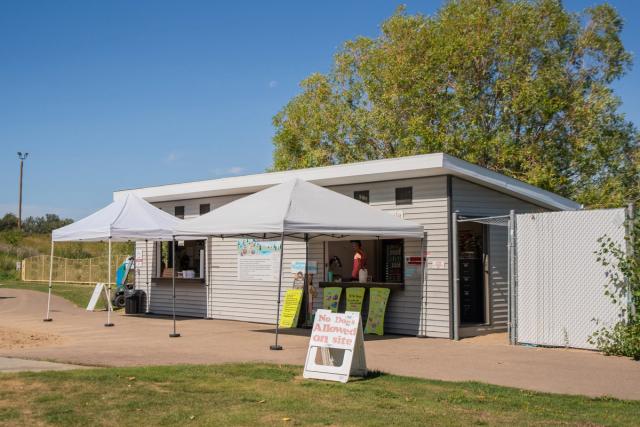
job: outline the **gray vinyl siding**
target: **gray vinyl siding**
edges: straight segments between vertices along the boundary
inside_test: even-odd
[[[465,327],[460,330],[460,337],[472,336],[488,332],[503,331],[507,330],[508,314],[508,268],[507,227],[490,225],[488,229],[489,275],[489,287],[488,291],[489,303],[489,320],[486,325]],[[517,213],[534,212],[541,212],[547,210],[538,206],[479,185],[453,177],[452,182],[452,205],[453,211],[457,211],[462,215],[483,217],[488,216],[507,215],[513,208]]]
[[[176,315],[186,317],[208,317],[208,281],[204,284],[191,284],[177,283],[176,288]],[[147,286],[141,282],[140,289],[144,289],[149,296],[148,301],[148,312],[155,314],[172,315],[173,297],[171,285],[164,283],[160,284],[151,280],[151,284]],[[199,216],[200,204],[209,203],[212,210],[240,197],[241,196],[223,196],[225,197],[192,199],[176,201],[154,203],[155,206],[173,215],[175,206],[185,206],[185,219]],[[148,244],[153,246],[155,253],[149,252],[149,265],[153,264],[151,277],[157,277],[160,272],[156,263],[159,256],[159,243],[154,244],[150,242]],[[137,246],[144,246],[144,242],[138,242]]]
[[[328,188],[353,198],[353,191],[369,190],[370,206],[386,211],[402,211],[404,219],[424,225],[426,237],[425,249],[429,261],[443,261],[448,267],[448,225],[447,180],[446,176],[338,186]],[[421,277],[406,279],[404,290],[391,291],[385,322],[385,332],[408,335],[425,335],[431,337],[449,337],[449,281],[448,268],[442,269],[427,268],[427,293],[426,324],[420,325],[426,321],[422,305],[422,292]],[[413,203],[408,205],[395,206],[395,188],[408,186],[413,187]],[[420,256],[420,240],[408,238],[405,242],[404,256]]]
[[[136,242],[135,257],[135,288],[144,291],[146,295],[144,311],[148,313],[151,291],[151,279],[154,275],[154,272],[156,268],[155,261],[155,243],[147,241]]]
[[[208,242],[205,297],[207,318],[235,320],[273,324],[276,318],[277,282],[242,282],[237,280],[237,238],[210,238]],[[354,190],[370,190],[370,206],[383,210],[403,212],[405,219],[423,224],[427,235],[425,246],[430,261],[444,261],[448,266],[448,213],[446,176],[339,186],[330,188],[352,198]],[[422,304],[422,289],[420,277],[407,280],[404,291],[392,291],[388,307],[385,324],[386,331],[390,333],[439,337],[449,337],[449,281],[447,269],[427,269],[427,298],[426,321]],[[155,205],[172,214],[175,206],[185,206],[185,218],[198,216],[200,203],[208,203],[214,209],[246,195],[227,196],[157,203]],[[315,295],[312,302],[314,309],[321,307],[322,293],[317,283],[325,279],[327,249],[326,244],[320,241],[311,241],[309,245],[309,259],[317,262],[319,273],[313,280]],[[291,262],[305,259],[304,241],[285,241],[281,302],[286,291],[293,286],[293,277],[290,266]],[[193,312],[193,308],[177,300],[195,301],[202,297],[202,289],[178,287],[176,310],[179,315],[188,315]],[[166,313],[171,307],[171,293],[151,286],[151,312]],[[395,206],[395,188],[413,186],[413,205]],[[405,240],[405,256],[419,256],[420,240]]]
[[[187,317],[206,317],[206,288],[204,284],[182,284],[176,284],[176,315]],[[167,315],[172,315],[172,310],[173,298],[172,287],[170,282],[159,284],[152,281],[151,288],[151,293],[152,297],[150,301],[149,312],[154,314]]]

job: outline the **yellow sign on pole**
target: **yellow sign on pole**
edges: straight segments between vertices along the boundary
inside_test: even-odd
[[[279,326],[283,328],[292,328],[297,326],[303,295],[303,289],[291,289],[286,291],[282,312],[280,319]]]

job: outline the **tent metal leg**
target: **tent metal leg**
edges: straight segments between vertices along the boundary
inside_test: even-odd
[[[111,313],[112,309],[111,300],[111,281],[112,259],[112,252],[111,237],[108,240],[108,273],[107,296],[107,323],[104,324],[105,327],[112,327],[115,325],[111,321]]]
[[[51,246],[50,267],[48,290],[47,309],[45,318],[42,320],[45,322],[50,322],[53,320],[50,316],[50,308],[52,289],[52,280],[53,268],[54,246],[54,242],[52,237]]]
[[[278,289],[277,304],[276,327],[275,344],[270,346],[270,350],[281,350],[284,348],[278,344],[279,332],[279,321],[280,313],[281,293],[282,279],[283,267],[284,241],[284,230],[281,236],[281,244],[280,265],[279,272]]]
[[[175,284],[175,269],[176,271],[175,256],[176,249],[175,242],[175,237],[173,237],[172,242],[172,290],[173,294],[172,303],[173,328],[173,332],[168,337],[174,338],[182,336],[176,331],[176,318],[175,303],[176,299]]]

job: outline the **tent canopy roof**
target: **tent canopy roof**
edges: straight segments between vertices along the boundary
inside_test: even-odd
[[[223,236],[251,236],[269,238],[283,233],[289,237],[303,238],[306,234],[310,237],[335,238],[350,236],[410,238],[422,238],[424,234],[423,226],[402,219],[369,206],[351,198],[297,178],[232,202],[197,218],[181,222],[176,230],[176,236],[202,235]]]
[[[171,240],[175,229],[183,221],[155,207],[149,203],[133,194],[129,194],[124,198],[114,202],[92,214],[76,222],[52,231],[52,241],[102,241],[110,239],[114,241],[147,240]]]

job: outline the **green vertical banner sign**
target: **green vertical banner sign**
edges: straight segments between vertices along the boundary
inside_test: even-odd
[[[323,308],[329,310],[333,313],[337,313],[340,299],[342,291],[342,288],[338,287],[329,287],[323,289]]]
[[[365,288],[357,287],[353,288],[346,288],[346,307],[345,311],[361,312],[365,293]]]
[[[371,288],[370,290],[369,309],[367,321],[364,333],[371,334],[384,335],[384,322],[386,307],[390,292],[390,289],[386,288]]]
[[[292,328],[297,327],[301,304],[303,297],[303,289],[290,289],[286,292],[280,320],[279,326],[283,328]]]

